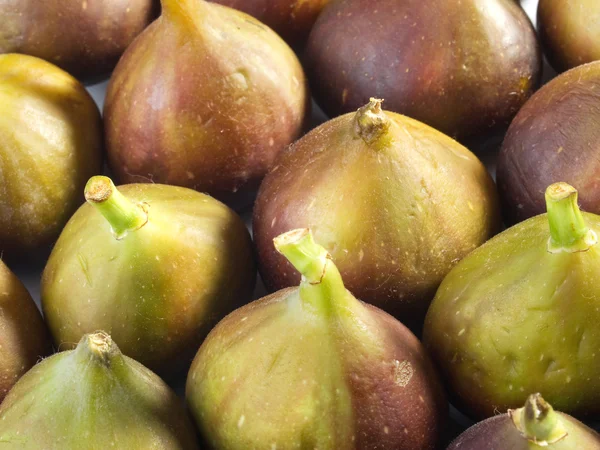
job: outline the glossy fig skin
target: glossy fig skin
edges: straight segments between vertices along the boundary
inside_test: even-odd
[[[436,0],[379,0],[375,9],[370,0],[340,0],[326,7],[311,31],[304,60],[306,69],[316,101],[331,118],[355,110],[372,96],[385,99],[387,109],[419,120],[451,136],[461,138],[482,133],[493,127],[506,125],[538,85],[541,74],[542,57],[533,27],[523,10],[512,0],[455,0],[440,2]]]
[[[198,450],[195,431],[182,403],[171,390],[158,376],[136,361],[123,355],[112,342],[103,349],[85,342],[91,335],[84,337],[75,350],[58,353],[40,362],[20,380],[0,407],[0,438],[3,448],[25,450],[60,450],[69,449],[96,450],[109,448],[163,450]],[[90,337],[97,336],[103,333],[96,333]]]
[[[299,136],[308,113],[310,100],[303,71],[294,53],[272,30],[244,13],[202,0],[163,0],[163,14],[129,48],[117,66],[108,88],[104,112],[110,166],[122,183],[154,182],[190,187],[227,201],[247,191],[256,189],[281,149]]]
[[[102,171],[102,127],[100,114],[93,100],[82,85],[74,78],[62,70],[40,59],[24,55],[9,54],[0,56],[0,252],[22,255],[52,242],[75,210],[83,201],[83,188],[88,178]]]
[[[48,61],[60,67],[75,76],[84,78],[104,75],[113,69],[122,53],[140,32],[155,18],[158,11],[158,0],[83,0],[79,1],[65,0],[40,1],[36,0],[7,0],[0,3],[0,53],[18,53],[32,55]]]
[[[538,5],[537,18],[538,28],[541,40],[546,56],[554,69],[560,72],[594,61],[600,60],[600,28],[598,24],[600,20],[600,4],[593,0],[540,0]]]
[[[171,375],[188,366],[203,339],[215,323],[236,307],[249,301],[255,283],[256,273],[250,237],[241,219],[229,208],[210,197],[185,188],[161,185],[134,184],[119,187],[120,192],[128,199],[147,208],[148,220],[141,228],[130,232],[120,240],[116,239],[107,220],[89,204],[83,205],[69,221],[54,248],[43,274],[41,291],[44,314],[56,344],[68,349],[85,334],[100,329],[108,331],[124,353],[162,375]]]
[[[600,162],[596,156],[600,140],[600,61],[573,69],[552,80],[537,92],[524,106],[512,122],[506,135],[498,158],[497,169],[497,182],[506,223],[512,224],[545,212],[544,193],[547,186],[555,182],[564,181],[572,185],[580,191],[580,201],[583,209],[595,213],[600,213]]]
[[[51,350],[51,339],[41,315],[29,293],[24,286],[0,259],[0,388],[0,403],[17,380],[41,358],[49,354]]]

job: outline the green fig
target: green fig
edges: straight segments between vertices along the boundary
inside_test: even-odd
[[[88,177],[102,172],[102,137],[100,113],[92,98],[77,80],[59,68],[40,59],[25,55],[9,54],[0,56],[0,252],[22,255],[50,243],[56,238],[67,221],[83,200],[81,193]]]
[[[51,350],[51,341],[47,328],[37,307],[25,287],[0,259],[0,403],[18,379],[37,362],[39,358],[48,355]]]
[[[448,408],[443,390],[430,360],[417,338],[399,322],[378,308],[358,301],[344,286],[340,274],[327,251],[315,242],[309,229],[289,231],[275,239],[275,247],[303,274],[300,286],[283,290],[238,309],[220,322],[203,343],[188,374],[186,396],[190,409],[207,443],[216,450],[275,449],[279,450],[302,449],[338,450],[381,449],[410,450],[433,449]]]
[[[336,118],[313,130],[283,153],[261,187],[256,201],[253,222],[254,237],[258,252],[261,274],[268,288],[274,290],[297,284],[301,277],[286,260],[273,249],[272,239],[286,230],[302,227],[311,228],[317,240],[332,254],[350,291],[359,298],[385,310],[416,331],[420,330],[428,306],[443,278],[458,261],[499,231],[500,215],[495,185],[481,162],[463,146],[432,128],[409,118],[381,109],[381,100],[372,99],[370,103],[353,113]]]
[[[546,190],[547,214],[537,216],[508,229],[467,256],[444,279],[427,314],[424,332],[424,341],[442,370],[457,403],[475,417],[485,417],[523,404],[530,392],[540,392],[554,407],[568,414],[581,417],[600,413],[600,306],[600,287],[597,282],[600,267],[599,216],[580,212],[577,203],[577,190],[565,183],[555,183]]]
[[[232,310],[250,299],[256,276],[250,236],[241,219],[229,208],[210,197],[186,188],[154,184],[137,184],[122,186],[119,191],[107,177],[93,177],[86,186],[85,193],[88,203],[80,208],[68,223],[53,250],[42,277],[41,294],[44,314],[56,344],[60,346],[71,346],[85,334],[101,329],[109,333],[124,353],[161,374],[171,374],[188,366],[203,339],[214,324]]]
[[[38,450],[102,450],[112,448],[118,449],[171,450],[198,450],[197,440],[193,426],[182,403],[160,378],[138,362],[122,354],[117,346],[105,332],[98,332],[83,336],[75,350],[58,353],[42,361],[33,368],[16,384],[0,407],[0,445],[1,449]]]

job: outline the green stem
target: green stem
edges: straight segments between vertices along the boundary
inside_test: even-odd
[[[581,252],[587,250],[597,243],[598,239],[594,231],[589,229],[578,206],[578,195],[577,190],[568,184],[563,182],[553,184],[547,188],[545,196],[546,200],[548,218],[551,236],[548,243],[548,251],[552,253],[567,252]]]
[[[192,23],[194,20],[194,16],[197,12],[197,10],[204,7],[204,0],[161,0],[161,14],[171,19],[181,18]]]
[[[381,108],[382,100],[371,98],[369,103],[363,107],[359,108],[355,116],[355,130],[358,136],[368,145],[373,146],[378,149],[389,144],[390,140],[388,132],[391,125],[391,121]]]
[[[318,310],[330,315],[344,308],[351,299],[351,297],[345,288],[340,274],[327,251],[314,241],[312,233],[309,229],[296,229],[283,234],[274,239],[274,244],[277,251],[284,255],[288,260],[302,275],[302,280],[300,286],[300,297],[305,304],[309,304]]]
[[[560,417],[553,409],[551,405],[546,402],[539,393],[530,395],[526,402],[525,406],[516,410],[509,410],[509,414],[515,426],[523,436],[530,441],[541,446],[546,446],[562,439],[568,434]]]
[[[109,366],[114,356],[121,354],[119,349],[108,334],[102,331],[101,331],[90,334],[87,334],[82,337],[76,349],[77,353],[86,360],[91,360],[99,362],[103,365]]]
[[[147,223],[148,219],[147,213],[141,205],[134,204],[121,194],[115,186],[110,178],[103,176],[93,176],[88,182],[85,187],[85,197],[88,203],[92,204],[106,219],[111,226],[113,232],[117,239],[122,239],[129,232],[139,229]]]

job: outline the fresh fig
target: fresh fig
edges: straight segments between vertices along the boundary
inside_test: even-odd
[[[13,274],[0,259],[0,403],[17,380],[36,363],[38,359],[50,353],[51,349],[51,340],[40,313],[27,290],[14,274]]]
[[[529,100],[514,119],[503,142],[497,165],[497,178],[504,214],[508,224],[516,223],[544,212],[544,190],[552,183],[564,181],[581,190],[581,204],[585,210],[600,214],[600,180],[597,175],[600,171],[600,160],[597,156],[600,145],[600,97],[598,93],[600,86],[600,61],[575,68],[549,82]]]
[[[0,251],[23,254],[53,241],[69,218],[83,200],[81,193],[88,177],[102,172],[102,138],[100,114],[93,100],[78,81],[62,70],[40,59],[23,55],[10,54],[0,56]]]
[[[123,52],[138,34],[155,18],[157,11],[157,0],[54,0],[50,1],[30,0],[5,0],[0,3],[0,53],[19,53],[31,55],[44,59],[79,77],[101,76],[112,70]]]
[[[289,231],[275,239],[275,246],[303,275],[300,286],[283,290],[236,310],[217,325],[200,348],[187,378],[186,399],[206,442],[215,450],[278,449],[307,449],[334,450],[377,449],[414,450],[434,448],[447,408],[445,396],[431,362],[417,338],[399,322],[378,308],[360,302],[345,288],[340,274],[327,251],[315,242],[309,229]]]
[[[68,223],[53,250],[42,277],[41,291],[44,314],[56,343],[62,347],[71,346],[85,334],[99,329],[106,330],[126,355],[163,374],[171,374],[189,365],[200,344],[212,326],[236,307],[250,300],[256,276],[250,237],[241,219],[226,206],[206,195],[175,186],[137,184],[123,186],[118,191],[109,178],[93,177],[86,186],[85,194],[89,204],[82,206]]]
[[[202,0],[163,0],[163,15],[145,31],[127,51],[119,63],[109,85],[105,106],[106,137],[111,167],[122,182],[154,182],[184,186],[207,192],[223,200],[236,200],[256,188],[280,150],[299,136],[308,110],[309,97],[302,69],[294,53],[274,32],[253,18],[236,10]]]
[[[577,203],[577,190],[565,183],[550,185],[546,192],[548,213],[534,217],[505,231],[464,258],[444,279],[427,314],[424,332],[424,341],[441,368],[458,405],[476,417],[490,416],[497,412],[522,405],[530,392],[539,392],[556,408],[566,413],[581,417],[600,413],[600,379],[597,374],[600,363],[600,307],[600,289],[597,282],[600,260],[600,247],[597,236],[600,231],[600,216],[580,212]]]
[[[449,135],[463,138],[470,135],[477,135],[493,127],[507,124],[539,84],[542,59],[535,32],[525,12],[512,0],[378,0],[375,7],[372,0],[341,0],[332,3],[323,10],[309,36],[305,57],[307,74],[317,102],[331,117],[355,110],[373,96],[385,98],[388,109],[417,119]]]
[[[253,222],[254,237],[258,252],[261,274],[268,288],[274,290],[298,284],[300,276],[287,261],[272,248],[272,239],[286,230],[301,227],[312,228],[317,240],[332,254],[350,291],[359,298],[387,311],[415,330],[420,330],[428,306],[443,278],[457,261],[491,237],[499,227],[499,210],[494,183],[479,160],[461,145],[426,125],[397,114],[381,110],[381,100],[373,100],[357,112],[328,121],[302,138],[282,154],[272,172],[265,178],[256,201]]]
[[[180,400],[160,378],[138,362],[122,354],[117,346],[105,332],[99,332],[83,336],[76,349],[56,354],[44,360],[33,368],[16,384],[0,407],[0,441],[4,449],[35,450],[54,450],[77,449],[85,450],[114,448],[119,449],[190,450],[198,449],[195,431]]]
[[[570,416],[556,411],[538,394],[532,394],[527,400],[524,407],[514,410],[509,410],[507,414],[497,415],[477,424],[470,428],[461,435],[449,446],[447,450],[537,450],[545,447],[551,450],[600,450],[600,437],[596,432],[577,420]]]

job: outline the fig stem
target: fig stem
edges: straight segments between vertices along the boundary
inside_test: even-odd
[[[93,176],[86,184],[84,193],[87,202],[94,206],[106,219],[109,223],[116,238],[121,240],[129,232],[139,229],[146,224],[148,220],[148,216],[143,206],[134,204],[121,194],[115,186],[110,178],[103,176]]]
[[[391,121],[384,112],[381,107],[383,100],[374,98],[371,98],[369,103],[363,107],[359,108],[355,116],[355,131],[363,140],[366,144],[371,145],[380,142],[382,146],[388,143],[390,139],[384,139],[391,125]]]
[[[578,193],[576,189],[566,183],[561,182],[550,185],[547,189],[545,194],[547,209],[547,214],[550,230],[550,238],[548,242],[548,251],[552,253],[567,252],[579,252],[586,251],[598,242],[597,234],[594,231],[589,229],[578,206]]]
[[[84,335],[81,339],[77,347],[76,351],[85,355],[86,358],[91,358],[105,366],[109,366],[113,356],[120,353],[120,351],[109,335],[103,331],[99,331],[91,334]]]
[[[567,436],[567,432],[558,413],[555,412],[551,405],[546,402],[539,393],[529,396],[524,407],[516,410],[509,410],[509,415],[515,426],[519,431],[523,437],[536,444],[543,446],[557,442]]]
[[[326,249],[314,241],[312,233],[309,229],[296,229],[283,234],[274,239],[274,244],[277,251],[286,257],[291,264],[301,273],[300,296],[303,302],[311,305],[321,311],[332,313],[344,307],[349,295],[345,288],[340,274]]]

